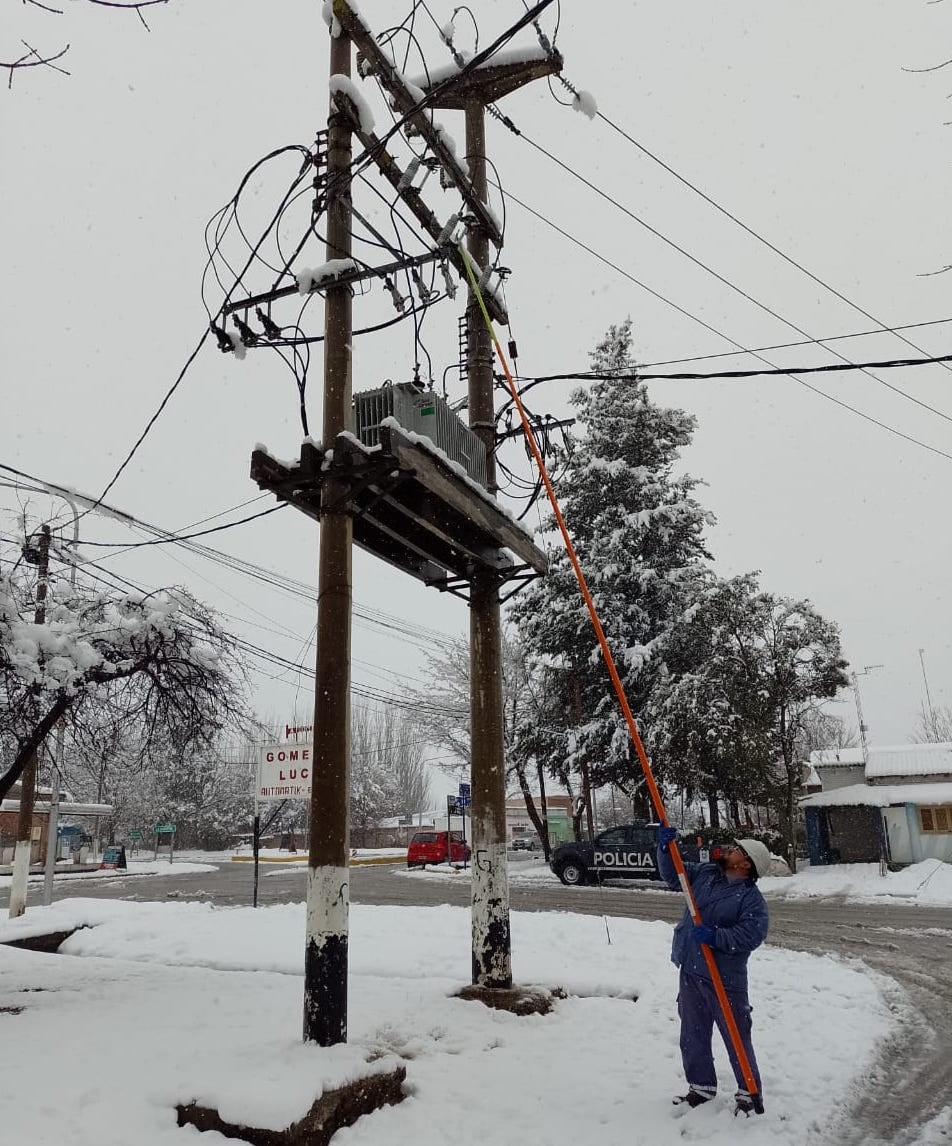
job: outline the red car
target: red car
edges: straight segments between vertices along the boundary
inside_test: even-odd
[[[424,831],[415,833],[410,842],[407,853],[407,868],[424,867],[428,864],[464,862],[469,860],[471,851],[460,832],[432,831]]]

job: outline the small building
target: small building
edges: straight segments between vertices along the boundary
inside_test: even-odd
[[[571,798],[565,793],[554,793],[546,796],[546,816],[549,840],[553,844],[573,839]],[[506,838],[510,842],[520,836],[534,835],[536,830],[527,810],[525,797],[519,792],[506,798]],[[541,814],[541,797],[535,794],[533,797],[537,811]]]
[[[952,863],[952,742],[869,748],[867,761],[857,779],[855,762],[851,759],[819,762],[810,757],[823,782],[823,791],[802,798],[811,863],[818,865],[835,863],[878,862],[901,866],[932,858]],[[860,750],[840,750],[843,755]]]
[[[822,791],[828,791],[865,782],[865,765],[863,749],[856,747],[818,750],[810,754],[809,764],[818,779]]]
[[[0,803],[0,865],[8,865],[13,863],[18,828],[21,785],[18,781],[13,785],[7,798]],[[49,809],[40,811],[35,804],[31,825],[31,847],[30,864],[43,863],[46,851],[49,817]],[[37,787],[35,798],[37,803],[42,800],[48,802],[50,793],[48,789]]]
[[[20,805],[20,786],[18,782],[0,803],[0,867],[13,864],[18,826]],[[39,786],[36,791],[31,830],[31,865],[45,864],[50,815],[51,790]],[[59,814],[68,817],[105,817],[113,814],[115,808],[110,804],[81,803],[73,800],[64,792],[58,803]],[[62,845],[67,833],[57,828],[57,858],[62,858]]]

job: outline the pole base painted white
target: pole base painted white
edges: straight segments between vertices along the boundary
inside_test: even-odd
[[[26,906],[28,878],[32,846],[31,841],[20,841],[16,843],[9,906],[9,918],[16,918],[24,914]]]
[[[471,918],[474,985],[484,987],[510,987],[512,982],[508,871],[505,841],[486,842],[489,834],[484,824],[474,816],[472,825],[473,837],[471,904]]]

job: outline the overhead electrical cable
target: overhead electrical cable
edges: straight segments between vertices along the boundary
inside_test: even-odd
[[[806,338],[816,341],[809,332],[783,316],[711,267],[668,236],[664,234],[570,165],[564,162],[547,149],[516,128],[518,136],[562,169],[619,210],[650,233],[750,303]],[[870,374],[878,384],[893,392],[898,396],[952,423],[952,416],[909,394],[900,388]],[[845,362],[850,361],[835,348],[823,347],[836,357]]]
[[[224,568],[284,593],[290,597],[313,604],[315,597],[314,586],[195,541],[179,541],[181,548]],[[437,630],[355,602],[354,611],[356,620],[393,634],[403,641],[415,644],[429,652],[433,644],[442,645],[449,649],[455,648],[454,639]],[[101,503],[95,512],[122,522],[131,528],[144,530],[149,535],[176,541],[178,535],[153,525],[111,505]],[[14,467],[0,463],[1,470],[51,491],[67,495],[82,503],[91,503],[93,499],[66,486],[46,481]],[[122,554],[112,553],[99,556],[100,563]],[[78,568],[94,567],[94,563],[79,561]],[[80,541],[81,549],[88,543]],[[250,609],[244,602],[238,602]]]
[[[748,353],[768,352],[780,349],[791,349],[823,344],[827,342],[848,340],[869,337],[887,335],[900,330],[917,329],[951,323],[952,318],[939,319],[867,330],[856,332],[757,347],[751,349]],[[648,369],[662,366],[704,361],[727,357],[735,357],[742,352],[736,351],[723,351],[715,354],[700,355],[639,363],[639,369]]]
[[[163,544],[179,544],[200,537],[225,531],[272,514],[286,508],[286,504],[279,504],[249,516],[221,525],[189,534],[173,535],[151,539],[147,541],[133,543],[88,541],[83,542],[84,547],[99,547],[114,548],[121,545],[123,552],[135,549]]]
[[[561,380],[604,380],[614,378],[638,381],[679,380],[736,379],[775,375],[795,375],[840,372],[855,370],[864,371],[868,368],[901,368],[923,366],[952,361],[952,354],[921,359],[898,359],[859,363],[840,363],[803,367],[799,366],[773,367],[761,369],[706,372],[676,372],[661,374],[645,373],[639,368],[630,374],[589,371],[569,372],[531,378],[532,383]]]
[[[771,251],[855,311],[879,326],[883,332],[894,333],[897,338],[919,354],[925,355],[929,352],[898,332],[899,328],[889,326],[766,238],[684,176],[599,110],[596,116],[648,158],[744,231]],[[952,369],[947,363],[943,363],[946,369]]]
[[[727,334],[693,315],[647,286],[569,233],[544,215],[525,204],[509,191],[508,198],[523,207],[545,224],[610,267],[648,291],[656,297],[674,307],[678,312],[695,321],[734,346],[742,353],[753,356],[773,369],[777,369],[776,364],[767,359],[759,352],[751,350]],[[842,400],[832,396],[791,374],[791,378],[810,391],[895,436],[926,451],[952,460],[952,455],[928,444],[887,424]],[[816,340],[810,339],[811,344]]]
[[[745,232],[772,252],[851,308],[878,325],[883,332],[895,333],[898,328],[889,326],[792,257],[738,217],[630,134],[597,107],[595,115],[640,152]],[[554,55],[558,24],[550,44],[538,20],[533,20],[534,26],[543,49],[550,55]],[[560,71],[555,77],[572,95],[574,100],[579,98],[578,90]],[[921,355],[925,355],[929,352],[904,336],[896,334],[900,340]],[[942,363],[945,369],[952,370],[948,363]]]

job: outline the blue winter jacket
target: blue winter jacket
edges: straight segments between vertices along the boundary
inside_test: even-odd
[[[747,964],[750,953],[765,940],[768,930],[768,912],[764,898],[753,880],[729,881],[716,863],[684,863],[685,869],[703,922],[716,930],[712,948],[726,991],[747,991]],[[687,909],[674,931],[671,959],[682,971],[711,979],[700,945],[693,937],[693,921]],[[668,850],[659,848],[657,855],[659,874],[671,888],[677,890],[680,884]]]

